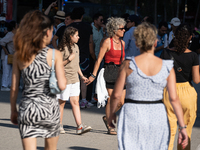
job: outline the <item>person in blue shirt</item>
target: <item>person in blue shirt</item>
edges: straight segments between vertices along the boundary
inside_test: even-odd
[[[123,40],[125,43],[125,58],[127,57],[136,56],[140,54],[140,52],[138,48],[136,47],[135,43],[135,39],[133,35],[134,30],[137,25],[140,24],[140,20],[138,16],[136,15],[130,15],[127,20],[126,23],[127,21],[126,27],[129,29],[125,34],[123,38]]]
[[[164,48],[164,40],[165,34],[166,34],[168,29],[168,25],[167,22],[163,21],[162,20],[159,24],[158,28],[158,32],[157,39],[158,37],[157,45],[155,49],[155,53],[154,51],[155,56],[160,57],[161,54]]]

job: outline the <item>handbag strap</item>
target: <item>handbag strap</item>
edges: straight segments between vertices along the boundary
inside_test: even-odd
[[[175,59],[174,58],[170,53],[169,50],[166,50],[168,54],[171,58],[170,59],[174,61],[174,66],[177,71],[183,76],[186,81],[187,81],[187,77],[182,70],[182,69]]]
[[[122,63],[123,51],[122,39],[121,41],[120,39],[121,45],[121,63]]]
[[[55,54],[55,49],[53,49],[52,58],[52,64],[51,71],[56,71],[54,70],[54,66]]]

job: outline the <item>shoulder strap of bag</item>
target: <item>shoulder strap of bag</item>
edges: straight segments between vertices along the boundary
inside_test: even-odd
[[[174,66],[177,71],[181,74],[182,74],[182,75],[185,79],[187,82],[187,77],[182,70],[182,67],[181,69],[180,64],[179,66],[177,62],[171,54],[170,54],[169,50],[166,49],[166,51],[171,58],[171,60],[175,61],[174,62]]]
[[[52,65],[51,69],[53,69],[50,71],[56,71],[54,70],[54,66],[55,54],[55,49],[53,49],[52,56]]]
[[[123,49],[122,40],[120,40],[121,44],[121,62],[122,64],[123,54]]]

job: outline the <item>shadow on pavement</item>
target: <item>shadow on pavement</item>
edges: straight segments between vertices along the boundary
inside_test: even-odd
[[[75,146],[71,146],[73,147],[69,147],[68,149],[75,150],[98,150],[100,149],[92,148],[85,147]]]
[[[44,147],[37,147],[37,150],[44,150]]]
[[[17,128],[18,130],[18,126],[16,125],[5,123],[0,123],[0,126],[3,127],[13,128]]]
[[[76,132],[75,134],[76,130],[76,127],[75,126],[63,125],[63,127],[67,134],[77,135],[76,134]],[[104,130],[97,130],[93,129],[89,132],[104,134],[106,134],[108,133]],[[71,133],[72,130],[74,133]]]

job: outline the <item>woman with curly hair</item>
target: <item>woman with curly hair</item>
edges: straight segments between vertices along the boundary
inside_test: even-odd
[[[96,61],[92,75],[89,78],[89,82],[88,80],[87,85],[94,81],[95,77],[96,77],[99,66],[103,58],[105,59],[105,66],[110,65],[115,65],[119,67],[124,59],[125,56],[124,47],[125,44],[124,41],[120,39],[123,37],[125,30],[124,25],[125,27],[126,22],[121,18],[116,18],[110,17],[112,18],[109,18],[107,23],[106,26],[107,32],[109,36],[108,38],[104,40],[102,46],[101,46],[97,61]],[[114,128],[111,128],[107,123],[107,119],[109,118],[110,114],[110,98],[107,99],[106,112],[106,116],[103,116],[103,120],[108,130],[108,134],[116,135],[117,134]],[[114,82],[106,81],[106,85],[107,91],[109,96],[111,96],[115,83],[115,80]],[[116,110],[117,111],[119,110],[124,103],[125,91],[124,89],[123,94],[121,97],[121,101],[120,101]],[[106,71],[105,69],[104,76],[105,78],[105,73]],[[118,72],[115,72],[115,74],[118,74]]]
[[[126,96],[125,103],[122,108],[119,116],[118,123],[118,146],[119,150],[167,150],[169,142],[170,134],[169,124],[167,116],[166,108],[162,101],[163,96],[163,92],[165,85],[169,89],[170,101],[175,111],[180,127],[182,128],[179,132],[179,144],[180,142],[184,148],[187,144],[188,139],[183,118],[183,114],[179,99],[176,92],[175,82],[175,75],[173,67],[173,60],[163,60],[159,58],[154,55],[154,51],[157,44],[157,30],[155,26],[151,24],[145,22],[136,27],[134,31],[134,35],[136,42],[136,44],[140,50],[141,54],[135,57],[127,57],[121,66],[119,74],[116,82],[115,87],[111,96],[111,100],[110,117],[108,121],[109,124],[112,128],[114,125],[112,121],[116,122],[116,116],[115,111],[120,100],[123,90],[124,84],[126,84]]]
[[[184,122],[187,126],[186,129],[189,139],[189,143],[185,149],[186,150],[190,150],[190,143],[192,131],[192,128],[195,122],[196,117],[197,105],[197,93],[194,88],[191,84],[192,79],[197,85],[200,81],[199,70],[199,64],[198,55],[187,48],[188,44],[192,37],[192,31],[188,24],[181,24],[176,30],[175,34],[174,45],[175,47],[173,51],[171,50],[164,50],[160,57],[164,59],[174,59],[174,66],[176,77],[176,89],[183,109],[184,117]],[[175,136],[177,129],[177,120],[172,107],[170,103],[169,102],[170,99],[168,93],[169,89],[165,88],[164,93],[164,97],[163,101],[166,106],[168,117],[170,125],[171,134],[169,146],[169,150],[172,150]],[[178,146],[178,150],[181,150],[182,148],[179,144]]]
[[[60,125],[61,123],[60,133],[65,133],[65,131],[62,124],[63,120],[63,112],[66,101],[69,100],[72,107],[72,111],[74,116],[77,127],[76,132],[76,134],[82,134],[90,131],[92,127],[88,126],[83,126],[82,122],[81,121],[81,116],[79,103],[80,85],[79,76],[85,83],[88,79],[87,78],[83,76],[82,72],[79,66],[79,49],[77,43],[79,39],[78,32],[77,28],[71,27],[67,27],[69,28],[66,28],[62,39],[58,46],[58,47],[61,52],[63,56],[63,63],[65,72],[65,76],[67,79],[67,86],[63,93],[57,95],[57,99],[59,100],[60,108]]]

